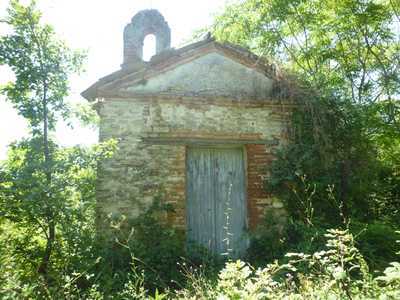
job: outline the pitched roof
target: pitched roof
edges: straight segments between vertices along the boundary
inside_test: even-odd
[[[213,52],[220,53],[229,58],[241,64],[258,72],[271,79],[275,79],[277,70],[275,65],[268,62],[242,47],[228,43],[220,43],[211,38],[190,44],[181,48],[164,50],[158,54],[153,56],[149,62],[141,62],[129,67],[124,67],[117,71],[100,79],[80,94],[88,100],[92,101],[99,97],[103,98],[115,96],[115,88],[134,83],[140,83],[165,72],[192,61],[206,54]]]

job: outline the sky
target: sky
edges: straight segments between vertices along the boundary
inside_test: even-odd
[[[194,30],[201,28],[212,23],[213,16],[221,10],[228,0],[88,0],[37,0],[38,8],[43,12],[43,21],[53,26],[58,37],[62,39],[72,48],[84,49],[88,51],[88,56],[85,65],[85,72],[79,76],[75,75],[70,78],[71,91],[67,101],[74,103],[87,101],[81,97],[80,93],[100,78],[119,69],[122,62],[123,44],[123,28],[139,10],[153,8],[159,10],[169,24],[171,31],[172,47],[178,47],[189,41]],[[0,95],[0,160],[6,158],[7,145],[29,134],[28,128],[24,119],[18,115],[14,108]],[[75,121],[73,130],[61,122],[57,127],[56,138],[60,144],[67,146],[79,144],[89,145],[97,142],[97,131],[89,128],[83,127]],[[7,68],[0,65],[0,85],[12,80],[14,74]],[[0,0],[0,20],[5,15],[9,0]],[[151,50],[151,39],[148,47],[144,47],[144,57],[150,56]],[[5,25],[0,23],[0,35],[6,34],[8,30]],[[29,1],[20,1],[24,4]]]

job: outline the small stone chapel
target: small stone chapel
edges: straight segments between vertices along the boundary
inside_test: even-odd
[[[147,210],[156,199],[172,205],[174,210],[169,212],[166,219],[170,225],[184,230],[188,241],[197,243],[218,254],[227,252],[227,237],[232,251],[238,255],[244,252],[248,245],[248,232],[254,230],[268,211],[282,217],[285,213],[282,203],[267,193],[264,188],[268,166],[274,158],[274,151],[286,142],[289,117],[293,103],[275,96],[280,85],[275,67],[242,47],[226,43],[216,42],[211,36],[178,49],[170,48],[171,34],[168,24],[157,10],[151,9],[138,12],[125,28],[123,36],[124,49],[123,60],[120,70],[100,79],[81,94],[89,101],[96,101],[100,120],[99,138],[101,142],[114,137],[118,142],[118,149],[112,158],[101,163],[98,170],[97,199],[99,219],[106,220],[106,215],[134,218]],[[154,34],[156,41],[156,54],[148,61],[143,61],[143,41],[148,34]]]

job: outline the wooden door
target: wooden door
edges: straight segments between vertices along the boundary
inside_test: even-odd
[[[188,148],[187,157],[187,214],[188,240],[207,248],[213,253],[238,257],[246,250],[247,240],[245,236],[247,215],[245,191],[245,174],[243,152],[243,148],[202,148]]]

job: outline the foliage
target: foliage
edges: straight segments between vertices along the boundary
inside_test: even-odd
[[[397,244],[396,242],[400,236],[395,231],[395,229],[391,226],[381,222],[374,222],[370,224],[365,224],[353,222],[350,226],[351,231],[356,237],[356,243],[357,247],[365,258],[368,264],[372,270],[376,270],[383,271],[387,266],[387,264],[397,259],[396,254]]]
[[[395,262],[384,271],[385,275],[374,279],[370,276],[367,266],[362,256],[355,246],[353,237],[348,231],[334,230],[328,230],[326,234],[326,249],[309,254],[299,253],[287,253],[289,261],[285,264],[273,263],[264,268],[255,269],[250,265],[239,260],[235,262],[228,262],[225,267],[220,273],[217,285],[208,285],[209,290],[201,289],[195,289],[190,292],[186,290],[178,292],[178,299],[197,299],[201,298],[214,299],[395,299],[400,296],[399,291],[399,265]]]
[[[272,262],[265,267],[255,268],[249,264],[242,261],[228,261],[225,266],[219,273],[218,278],[214,280],[200,270],[196,269],[184,273],[188,280],[185,289],[165,290],[161,294],[157,289],[151,293],[147,288],[145,270],[140,271],[140,261],[136,258],[127,262],[131,267],[120,274],[125,277],[124,282],[119,282],[117,277],[107,276],[110,270],[106,268],[106,264],[99,263],[100,269],[92,269],[86,273],[89,279],[87,287],[76,285],[79,275],[59,286],[58,290],[38,289],[39,283],[33,282],[26,284],[11,281],[16,277],[11,277],[1,285],[0,294],[4,299],[39,297],[43,298],[94,299],[153,299],[279,299],[375,299],[386,297],[385,299],[395,299],[399,296],[400,272],[398,262],[393,262],[384,270],[383,274],[374,279],[361,253],[357,248],[353,236],[346,230],[328,230],[325,236],[327,240],[325,246],[308,254],[291,252],[286,254],[285,263]],[[116,289],[108,289],[106,283],[111,280],[114,284],[121,285]],[[133,258],[134,248],[128,249]]]
[[[266,264],[275,260],[284,260],[284,257],[287,252],[311,252],[321,248],[324,242],[323,234],[325,230],[323,227],[319,226],[308,227],[301,222],[291,219],[285,224],[277,220],[275,224],[271,226],[271,220],[274,224],[274,218],[267,215],[266,218],[270,224],[260,227],[255,234],[252,235],[250,242],[250,246],[247,252],[246,261],[257,267],[260,266],[265,266]]]
[[[182,274],[179,269],[179,264],[186,257],[185,246],[185,241],[183,233],[175,229],[160,221],[160,215],[164,214],[171,209],[169,206],[163,205],[159,201],[155,201],[152,207],[151,207],[138,217],[130,220],[124,218],[113,220],[111,224],[113,231],[111,237],[107,237],[103,247],[107,248],[105,255],[105,260],[110,264],[111,272],[120,272],[129,271],[132,267],[145,278],[146,288],[155,291],[156,288],[166,289],[183,283],[183,279]]]
[[[400,299],[400,265],[396,262],[394,229],[399,226],[400,166],[399,107],[399,38],[394,29],[399,19],[399,7],[396,1],[247,0],[227,7],[211,28],[217,38],[241,44],[262,55],[272,56],[288,70],[276,72],[280,81],[273,94],[278,98],[292,97],[299,104],[292,115],[291,142],[277,153],[266,187],[284,200],[289,217],[286,225],[269,214],[253,236],[246,261],[230,261],[219,271],[221,263],[206,252],[186,247],[183,233],[161,221],[170,208],[158,203],[136,219],[112,220],[113,235],[97,237],[95,219],[95,187],[97,162],[110,156],[116,147],[114,141],[88,148],[77,147],[61,148],[50,137],[58,119],[70,120],[71,112],[64,99],[68,92],[68,75],[80,69],[83,56],[81,52],[72,51],[57,39],[51,27],[40,22],[40,15],[33,2],[26,7],[12,0],[5,22],[13,28],[10,35],[0,37],[0,63],[10,65],[17,78],[1,90],[30,125],[32,136],[11,145],[7,161],[0,164],[0,299],[13,299],[235,299]],[[80,105],[74,111],[84,123],[92,123],[98,117],[87,107]],[[347,230],[327,230],[333,226]]]
[[[249,48],[260,55],[270,57],[286,70],[277,73],[282,88],[293,91],[275,95],[283,101],[289,96],[299,104],[293,112],[289,146],[281,148],[271,169],[271,176],[268,180],[268,188],[286,201],[291,216],[300,219],[298,195],[302,195],[305,187],[300,177],[305,174],[314,191],[314,215],[335,227],[342,222],[343,218],[338,218],[338,205],[324,196],[328,187],[332,190],[334,198],[340,203],[342,217],[364,221],[372,219],[399,222],[392,212],[399,212],[398,160],[391,154],[399,152],[399,104],[398,93],[400,86],[399,69],[400,55],[399,14],[397,1],[353,0],[344,1],[298,0],[247,0],[229,4],[209,29],[219,40],[232,42]]]
[[[57,292],[62,293],[69,289],[71,282],[75,284],[84,284],[87,271],[97,264],[96,246],[93,242],[95,237],[94,218],[95,211],[94,202],[94,183],[96,179],[97,160],[110,154],[115,146],[113,141],[87,149],[78,147],[63,149],[54,147],[54,162],[60,172],[54,173],[52,184],[53,194],[58,196],[60,201],[51,203],[53,211],[57,212],[57,234],[54,241],[54,250],[52,254],[52,263],[47,275],[51,278],[50,282],[44,283],[37,273],[46,244],[46,226],[42,223],[46,221],[46,215],[42,208],[43,203],[35,200],[42,191],[45,179],[36,168],[40,162],[36,156],[29,139],[13,145],[9,152],[9,159],[3,163],[0,172],[0,206],[2,212],[0,216],[0,227],[2,231],[0,243],[2,249],[0,256],[3,263],[0,279],[0,295],[8,295],[7,284],[15,285],[17,281],[37,283],[29,286],[36,293],[41,294],[58,285]]]
[[[400,263],[396,262],[392,262],[390,267],[387,267],[384,272],[384,276],[380,276],[375,279],[380,280],[386,282],[390,284],[398,284],[400,280]]]
[[[88,126],[92,128],[96,128],[99,126],[100,120],[99,115],[98,115],[96,110],[94,109],[96,104],[81,103],[77,103],[71,110],[74,117],[78,119],[83,126]]]
[[[57,152],[57,147],[49,137],[49,130],[54,130],[58,117],[67,118],[70,113],[63,98],[68,94],[68,75],[79,70],[81,66],[82,54],[70,50],[60,41],[56,37],[51,26],[40,24],[40,13],[36,11],[34,2],[27,6],[23,6],[16,0],[12,0],[5,21],[12,29],[11,34],[0,37],[0,64],[6,64],[11,68],[15,75],[16,80],[3,87],[1,91],[30,125],[32,137],[15,147],[8,164],[3,172],[1,185],[4,190],[1,196],[5,217],[20,225],[36,231],[46,239],[46,245],[38,269],[49,281],[48,272],[48,267],[55,243],[58,220],[62,217],[66,202],[73,197],[74,192],[66,178],[62,176],[65,170],[68,174],[70,165],[68,153]]]
[[[350,97],[353,102],[362,103],[374,102],[380,99],[392,99],[399,87],[398,68],[399,46],[394,25],[398,17],[397,12],[390,1],[325,1],[315,0],[311,1],[293,0],[278,1],[272,0],[265,1],[253,0],[247,0],[227,7],[224,13],[216,18],[212,29],[217,38],[246,46],[260,54],[265,54],[294,69],[311,80],[314,87],[319,89],[326,85],[341,97]]]
[[[246,261],[251,263],[254,266],[263,266],[267,263],[276,260],[283,262],[285,261],[284,255],[288,252],[298,252],[305,253],[314,252],[322,248],[324,241],[324,233],[327,229],[329,225],[325,222],[321,222],[319,218],[288,218],[287,222],[283,222],[280,218],[271,213],[267,213],[255,232],[250,235],[250,246],[247,252]],[[357,247],[365,259],[371,269],[375,271],[382,271],[392,261],[396,260],[396,241],[399,235],[395,232],[396,227],[383,222],[376,221],[369,224],[354,220],[348,221],[344,219],[341,225],[342,228],[347,228],[355,237]],[[307,190],[310,192],[310,186],[297,195],[310,203],[306,206],[297,208],[298,213],[303,216],[310,210],[313,210],[314,202],[310,196],[314,193],[311,188],[311,194],[307,194]],[[328,190],[326,197],[331,197],[330,202],[336,202]],[[338,219],[341,219],[340,206],[337,210]],[[309,185],[304,181],[304,185]]]
[[[15,74],[16,82],[11,82],[2,88],[2,92],[22,116],[28,120],[34,134],[41,134],[45,113],[47,116],[49,129],[53,129],[59,116],[65,119],[69,116],[69,110],[64,100],[68,93],[68,75],[80,71],[84,56],[82,52],[72,51],[61,41],[55,35],[53,28],[40,22],[41,14],[36,10],[34,1],[28,6],[24,6],[16,0],[12,0],[8,9],[8,16],[3,21],[11,27],[13,33],[0,37],[0,64],[7,64]]]

